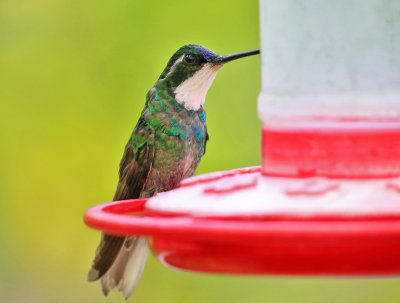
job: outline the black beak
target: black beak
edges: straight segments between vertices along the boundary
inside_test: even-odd
[[[249,51],[235,54],[229,55],[219,56],[212,61],[213,63],[218,64],[223,64],[237,59],[249,56],[260,54],[260,50],[251,50],[253,51]]]

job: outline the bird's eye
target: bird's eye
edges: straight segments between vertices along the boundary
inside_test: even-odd
[[[189,65],[195,65],[199,63],[199,57],[194,54],[190,53],[186,53],[188,54],[185,54],[184,58],[184,62]]]

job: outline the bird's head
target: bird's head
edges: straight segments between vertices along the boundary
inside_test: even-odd
[[[161,75],[156,84],[157,87],[166,89],[175,96],[176,101],[182,104],[189,110],[198,110],[204,103],[206,94],[214,79],[218,71],[225,63],[244,57],[259,54],[259,50],[252,51],[230,55],[220,56],[208,49],[198,45],[187,45],[182,47],[174,53]]]

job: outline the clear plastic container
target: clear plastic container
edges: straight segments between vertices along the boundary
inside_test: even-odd
[[[259,116],[265,125],[281,122],[296,121],[295,126],[301,121],[313,119],[324,120],[400,120],[400,1],[366,0],[342,1],[298,0],[262,0],[260,5],[261,25],[262,90],[259,96],[258,105]]]

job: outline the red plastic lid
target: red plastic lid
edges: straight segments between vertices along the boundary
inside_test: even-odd
[[[322,119],[313,119],[309,121],[295,121],[265,126],[262,129],[262,163],[263,173],[267,175],[298,177],[320,176],[346,178],[368,178],[400,176],[400,123],[398,119],[381,121],[377,120],[346,120],[330,121]]]

